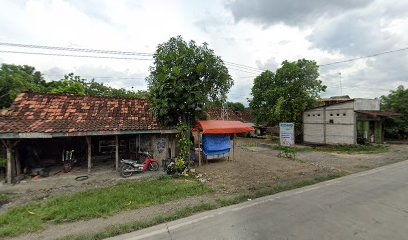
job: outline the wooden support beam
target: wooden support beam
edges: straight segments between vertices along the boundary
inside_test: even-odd
[[[88,136],[86,136],[87,148],[87,152],[88,168],[88,175],[90,174],[92,165],[91,159],[92,157],[92,151],[91,138]]]
[[[235,146],[236,138],[236,134],[234,134],[233,137],[233,156],[232,160],[235,161]]]
[[[117,172],[119,168],[119,137],[117,134],[115,137],[115,168]]]
[[[13,182],[12,169],[12,152],[11,147],[7,145],[6,150],[7,166],[7,183],[10,184]],[[8,139],[7,141],[9,141]]]
[[[200,168],[202,164],[202,159],[201,150],[202,152],[201,143],[201,133],[199,132],[197,132],[198,138],[197,136],[198,148],[198,154],[199,164]]]
[[[15,156],[14,154],[15,158],[14,157],[15,164],[15,172],[16,176],[18,176],[22,173],[21,166],[20,157],[19,150],[18,152],[16,148],[15,151]]]
[[[9,184],[13,183],[14,178],[13,163],[13,152],[12,150],[16,143],[13,144],[12,140],[8,139],[2,139],[2,142],[6,148],[7,169],[6,178],[7,183]]]

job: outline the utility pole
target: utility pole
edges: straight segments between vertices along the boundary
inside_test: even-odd
[[[223,102],[225,103],[222,103],[221,114],[221,119],[224,120],[228,120],[228,107],[227,102]]]
[[[338,73],[339,77],[340,89],[340,96],[344,95],[342,93],[342,85],[341,72]]]

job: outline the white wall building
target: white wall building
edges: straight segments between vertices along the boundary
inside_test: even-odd
[[[369,143],[383,143],[382,118],[389,116],[389,113],[384,113],[380,112],[380,103],[379,99],[365,99],[357,98],[342,102],[329,105],[323,106],[308,110],[303,113],[303,123],[304,143],[320,144],[346,144]]]

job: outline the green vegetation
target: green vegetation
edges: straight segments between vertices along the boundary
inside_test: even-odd
[[[114,225],[107,228],[103,231],[99,233],[91,235],[85,235],[69,236],[59,239],[62,240],[99,240],[135,231],[165,222],[176,220],[182,218],[201,212],[244,202],[249,199],[253,199],[269,195],[275,194],[280,192],[302,187],[337,178],[343,176],[344,174],[340,172],[334,172],[326,176],[303,180],[280,185],[262,188],[249,193],[243,194],[233,197],[217,199],[215,202],[204,202],[191,206],[180,209],[173,213],[163,216],[158,216],[146,221],[137,221],[126,224]]]
[[[360,154],[364,153],[369,154],[373,154],[387,152],[388,150],[388,146],[384,145],[327,145],[323,146],[303,147],[296,147],[298,146],[290,147],[292,152],[293,151],[294,153],[308,151],[329,152],[345,153],[350,154]],[[283,151],[285,150],[283,149],[288,147],[279,146],[279,145],[274,147],[275,150]]]
[[[243,112],[245,110],[245,106],[240,102],[227,102],[227,104],[228,108],[232,109],[235,113]]]
[[[387,152],[388,150],[388,146],[384,145],[335,145],[333,146],[324,146],[314,147],[310,150],[314,151],[329,152],[334,152],[351,154],[355,154],[366,153],[371,154]]]
[[[386,119],[384,124],[385,136],[389,138],[404,139],[408,139],[408,89],[404,88],[401,84],[395,91],[390,91],[389,95],[381,97],[381,109],[384,111],[389,111],[396,112],[401,114],[401,116],[396,116],[391,119]]]
[[[79,76],[76,76],[72,73],[65,75],[63,79],[55,81],[46,82],[41,72],[36,71],[34,67],[24,65],[24,66],[9,64],[2,64],[0,70],[0,109],[9,107],[18,94],[24,91],[47,93],[65,93],[83,95],[117,97],[127,97],[132,98],[143,97],[147,97],[147,91],[132,91],[121,88],[113,88],[97,82],[93,79],[89,80],[84,79]]]
[[[284,61],[281,66],[275,73],[268,70],[256,77],[251,91],[253,98],[249,100],[249,105],[253,111],[254,116],[259,124],[266,124],[269,126],[274,126],[281,122],[294,122],[297,130],[301,128],[302,114],[306,109],[316,106],[320,92],[325,91],[326,88],[319,79],[318,64],[314,61],[302,59],[292,62]]]
[[[197,45],[194,41],[187,42],[180,36],[170,38],[167,42],[160,44],[153,56],[154,60],[154,64],[150,69],[150,74],[147,80],[150,96],[150,100],[154,108],[156,114],[163,124],[170,125],[179,123],[179,117],[183,122],[192,121],[197,117],[203,116],[204,105],[212,101],[224,101],[229,90],[233,84],[233,80],[229,74],[228,70],[221,58],[215,55],[214,51],[208,48],[208,44]]]
[[[0,194],[0,201],[7,201],[9,199],[9,195],[7,194]]]
[[[130,210],[153,205],[159,204],[189,196],[199,195],[211,191],[208,187],[197,181],[190,178],[173,179],[170,177],[162,176],[157,178],[138,181],[133,182],[129,181],[118,184],[112,187],[94,189],[70,195],[53,197],[43,202],[34,202],[24,206],[13,208],[4,214],[0,215],[0,237],[13,236],[23,233],[34,232],[45,228],[44,223],[49,222],[54,223],[69,222],[109,216],[124,210]]]

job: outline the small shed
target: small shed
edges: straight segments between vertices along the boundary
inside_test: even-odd
[[[235,142],[237,133],[243,133],[252,132],[256,130],[252,127],[247,125],[240,121],[209,120],[202,120],[198,121],[193,131],[195,131],[199,134],[198,141],[198,146],[199,164],[201,167],[201,155],[203,154],[206,159],[228,157],[230,152],[231,146],[231,136],[233,141],[232,146],[233,157],[235,157]]]

